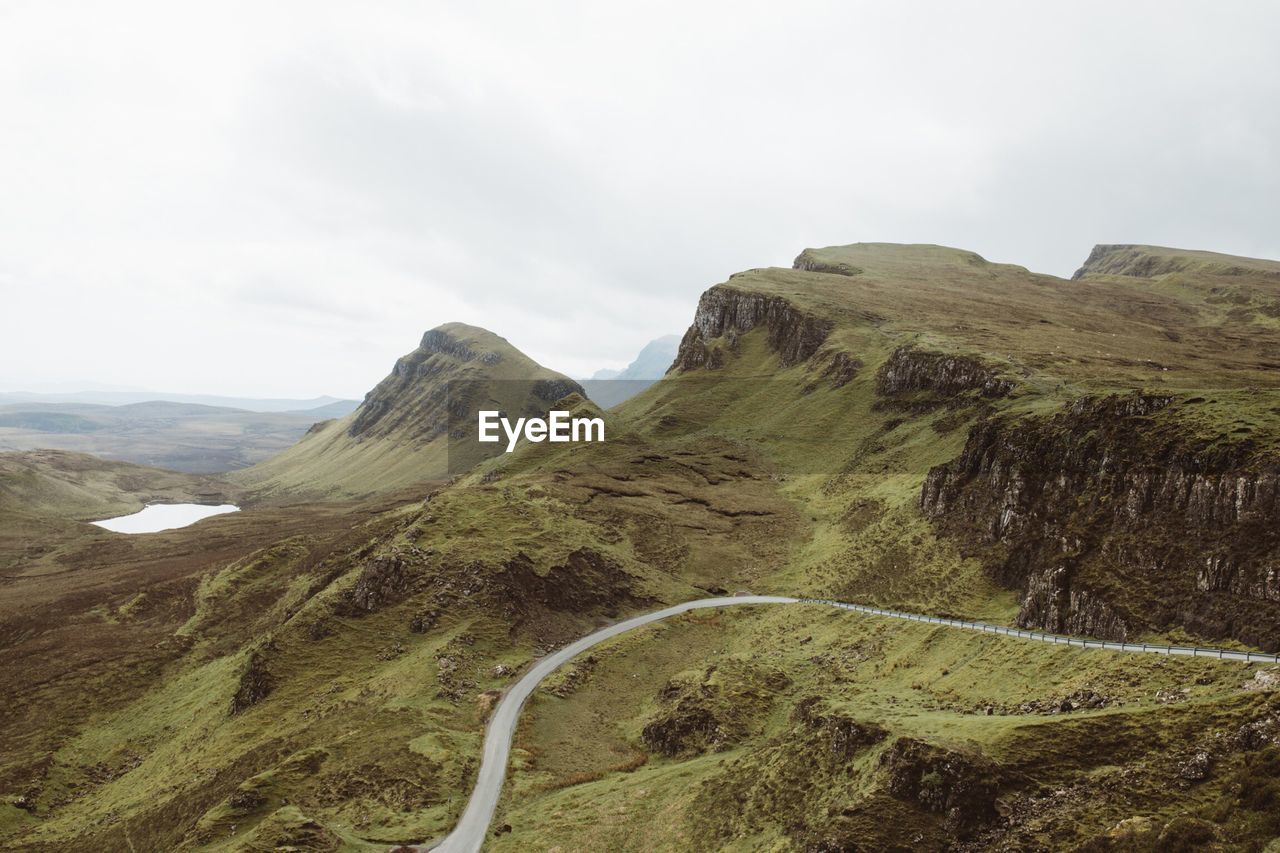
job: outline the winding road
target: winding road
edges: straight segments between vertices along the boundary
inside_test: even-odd
[[[1205,657],[1263,663],[1280,663],[1279,655],[1226,649],[1115,642],[1071,637],[964,620],[895,611],[831,600],[757,595],[740,595],[694,600],[633,617],[601,629],[574,642],[537,661],[506,693],[492,714],[485,737],[481,767],[470,800],[454,831],[437,845],[420,848],[445,853],[474,853],[481,849],[497,806],[504,783],[510,750],[518,718],[524,704],[540,683],[558,667],[595,645],[640,626],[693,610],[728,606],[801,603],[828,606],[874,615],[1077,647],[1157,654]]]

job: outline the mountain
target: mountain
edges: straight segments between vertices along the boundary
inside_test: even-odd
[[[589,380],[656,380],[662,377],[671,365],[677,351],[680,340],[680,335],[667,335],[648,342],[641,350],[637,356],[627,367],[620,370],[605,368],[595,371]]]
[[[265,494],[282,492],[339,495],[366,494],[441,479],[468,468],[488,452],[502,452],[502,447],[460,443],[450,430],[474,431],[478,409],[491,408],[519,416],[542,415],[560,399],[583,390],[578,383],[541,366],[492,332],[458,323],[449,323],[426,332],[418,348],[398,360],[391,373],[367,394],[360,406],[347,416],[316,424],[298,444],[273,458],[233,475],[234,480]]]
[[[1280,601],[1273,587],[1280,399],[1275,377],[1277,284],[1267,268],[1241,258],[1203,266],[1204,255],[1126,246],[1124,265],[1091,266],[1070,282],[940,246],[863,245],[805,250],[792,268],[742,272],[703,294],[669,377],[615,411],[649,442],[627,463],[604,469],[597,458],[561,465],[561,489],[588,488],[646,515],[685,500],[660,473],[662,448],[709,476],[700,504],[739,519],[791,504],[799,518],[799,539],[775,585],[744,561],[741,576],[720,574],[722,588],[813,594],[931,613],[959,613],[1037,628],[1156,642],[1237,642],[1275,649]],[[493,847],[623,847],[640,832],[647,847],[881,849],[908,842],[922,847],[1148,849],[1275,835],[1280,826],[1246,828],[1261,812],[1228,792],[1254,772],[1262,790],[1280,791],[1280,774],[1262,770],[1258,750],[1280,739],[1275,699],[1259,700],[1252,673],[1047,652],[863,620],[743,612],[713,632],[694,620],[663,631],[660,645],[640,636],[567,678],[563,701],[541,702],[523,723],[534,764],[511,781],[542,786],[508,799],[503,821],[516,829]],[[780,484],[773,502],[733,507],[725,493],[769,479]],[[707,468],[707,445],[732,441],[737,479]],[[603,822],[598,815],[624,806],[662,817],[670,832],[655,831],[638,816]],[[1100,766],[1117,767],[1124,794],[1104,795],[1089,781]],[[1207,794],[1240,816],[1188,805]],[[685,540],[675,547],[690,569],[700,551]],[[590,731],[559,748],[557,731]],[[1039,785],[1068,793],[1041,799]],[[1054,825],[1070,813],[1072,830]]]
[[[483,330],[453,325],[433,330],[351,416],[325,425],[278,459],[241,473],[259,479],[236,517],[188,534],[64,542],[57,556],[18,554],[41,573],[6,582],[0,615],[0,727],[0,844],[51,849],[334,849],[433,843],[458,821],[481,758],[485,720],[517,672],[603,624],[679,601],[743,591],[820,598],[1142,643],[1277,649],[1280,597],[1276,591],[1280,397],[1276,374],[1280,287],[1265,264],[1148,247],[1101,248],[1072,281],[932,245],[860,244],[803,250],[791,267],[745,270],[704,291],[664,378],[608,411],[607,442],[533,445],[464,463],[449,479],[356,502],[348,495],[422,478],[440,464],[450,412],[468,424],[477,404],[536,412],[569,386]],[[797,604],[693,611],[617,637],[556,672],[527,701],[489,849],[746,849],[1263,849],[1280,835],[1280,672],[1235,661],[1108,652]],[[299,499],[306,486],[344,500]]]
[[[1199,281],[1218,276],[1273,279],[1280,278],[1280,261],[1233,256],[1213,252],[1140,245],[1097,245],[1072,278],[1079,280],[1087,276],[1114,275],[1151,279],[1177,274],[1196,276]]]
[[[293,409],[287,411],[292,414],[300,414],[317,420],[342,417],[354,411],[359,405],[359,401],[347,400],[335,400],[335,401],[309,408]]]
[[[614,378],[625,380],[660,379],[671,366],[677,351],[680,340],[680,335],[667,335],[653,340],[646,344],[634,360]]]
[[[625,453],[586,447],[555,465],[555,485],[517,458],[500,469],[507,494],[534,487],[600,514],[671,520],[660,558],[703,586],[830,598],[1129,641],[1278,648],[1280,601],[1273,582],[1280,541],[1270,520],[1280,511],[1280,389],[1275,378],[1280,287],[1266,267],[1240,258],[1202,266],[1203,254],[1127,247],[1126,273],[1086,271],[1071,282],[946,247],[863,244],[803,251],[792,268],[744,271],[704,293],[668,378],[612,411],[628,432]],[[649,848],[887,849],[896,845],[1111,849],[1127,843],[1138,849],[1271,838],[1280,828],[1232,791],[1255,773],[1261,790],[1280,793],[1280,770],[1261,770],[1280,743],[1274,673],[1101,655],[986,641],[887,622],[745,609],[710,628],[696,618],[632,640],[573,668],[521,722],[533,763],[510,782],[539,787],[507,798],[497,850],[560,845],[567,849],[626,847],[640,833]],[[727,520],[747,554],[720,563],[689,528],[710,526]],[[1124,793],[1101,794],[1092,781],[1099,766],[1116,768]],[[679,482],[669,465],[697,472],[700,488]],[[1205,795],[1233,813],[1192,804]],[[626,819],[600,820],[613,808],[628,808]],[[625,552],[650,554],[641,536]],[[1072,793],[1044,800],[1042,787]],[[656,831],[637,810],[671,828]]]
[[[673,362],[680,339],[676,334],[655,339],[644,346],[636,358],[623,370],[603,369],[596,371],[589,380],[583,380],[583,386],[589,398],[603,408],[610,408],[634,396],[662,377]]]

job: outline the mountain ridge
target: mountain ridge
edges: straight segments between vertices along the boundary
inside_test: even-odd
[[[189,848],[420,844],[446,835],[464,805],[493,703],[521,669],[606,622],[671,603],[741,591],[830,599],[1005,625],[1051,625],[1163,645],[1268,642],[1280,613],[1272,576],[1276,535],[1254,535],[1274,505],[1280,442],[1280,391],[1267,367],[1277,331],[1257,300],[1268,284],[1243,275],[1223,292],[1217,273],[1189,271],[1158,279],[1098,274],[1073,282],[939,246],[860,244],[804,250],[793,267],[743,270],[703,293],[670,373],[608,413],[607,442],[521,445],[450,477],[361,504],[263,501],[191,535],[164,534],[171,549],[124,579],[100,580],[122,553],[82,547],[80,570],[28,585],[32,597],[78,583],[50,625],[25,612],[7,617],[3,685],[26,712],[1,711],[17,746],[0,771],[11,804],[0,838],[50,846]],[[1280,833],[1280,700],[1268,673],[1213,659],[1149,659],[795,607],[785,613],[705,612],[620,638],[557,671],[526,704],[493,849],[707,849],[1016,848],[1173,849],[1183,841],[1258,848]],[[318,427],[291,475],[359,476],[375,488],[438,449],[439,382],[485,380],[516,358],[462,330],[400,359],[353,437],[354,415]],[[111,712],[86,718],[80,677],[28,679],[57,669],[61,653],[98,654]],[[243,553],[156,586],[148,577],[214,537]],[[275,532],[284,519],[323,508],[332,518]],[[354,454],[347,470],[319,452],[329,441]],[[522,387],[558,377],[519,371]],[[132,636],[128,666],[109,657]],[[93,630],[94,649],[68,646]],[[53,731],[40,716],[75,721]]]
[[[501,337],[485,329],[460,323],[447,323],[425,332],[417,348],[397,360],[388,376],[366,394],[360,405],[347,416],[319,423],[295,445],[275,457],[231,476],[262,495],[294,493],[364,494],[449,478],[451,469],[461,470],[450,456],[450,424],[463,419],[482,405],[525,414],[541,414],[558,399],[583,391],[578,383],[537,363]]]
[[[665,375],[677,355],[680,335],[666,335],[648,342],[628,365],[621,370],[603,369],[596,371],[591,378],[582,380],[583,386],[589,397],[603,408],[611,408],[635,396]]]
[[[1193,272],[1235,276],[1258,274],[1271,278],[1280,278],[1280,261],[1246,257],[1201,250],[1189,250],[1160,246],[1137,244],[1097,244],[1072,278],[1077,281],[1088,275],[1117,275],[1144,278],[1150,278],[1182,272]]]

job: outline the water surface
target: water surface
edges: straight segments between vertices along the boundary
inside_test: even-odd
[[[213,505],[187,504],[152,504],[133,514],[92,522],[96,525],[115,532],[133,534],[154,532],[179,528],[187,526],[206,517],[238,511],[239,507],[233,504]]]

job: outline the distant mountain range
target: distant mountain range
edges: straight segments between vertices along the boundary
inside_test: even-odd
[[[118,405],[64,402],[0,402],[0,451],[28,451],[48,449],[91,454],[101,458],[192,473],[222,472],[249,466],[291,446],[316,422],[349,411],[344,400],[303,411],[251,411],[239,408],[162,400],[154,400]]]
[[[619,370],[606,368],[598,370],[589,378],[582,380],[583,387],[589,397],[603,408],[610,408],[636,395],[662,377],[673,364],[681,339],[679,335],[668,335],[652,340],[643,347],[638,355],[626,368]]]
[[[637,356],[627,367],[620,370],[605,368],[598,370],[588,378],[592,380],[656,380],[662,377],[673,363],[681,338],[674,334],[656,338],[645,345]]]
[[[285,398],[259,398],[143,391],[89,391],[58,393],[14,392],[0,392],[0,404],[23,403],[56,404],[65,403],[119,406],[156,401],[193,404],[256,412],[309,412],[319,417],[337,417],[351,412],[359,405],[359,401],[327,396],[303,399]]]
[[[0,455],[0,847],[13,850],[378,849],[445,836],[472,790],[491,710],[519,670],[606,624],[666,605],[743,590],[839,600],[1098,639],[1280,651],[1280,263],[1150,246],[1098,246],[1072,281],[935,245],[856,244],[803,250],[790,267],[760,267],[733,275],[703,292],[678,349],[646,392],[605,413],[609,439],[455,454],[456,439],[474,435],[477,408],[518,416],[585,406],[579,386],[628,387],[651,378],[574,381],[540,366],[491,331],[455,323],[432,329],[347,416],[318,424],[286,452],[220,480],[138,470],[69,453]],[[525,708],[492,850],[1274,849],[1280,793],[1280,697],[1275,669],[1199,656],[1155,658],[1023,640],[800,605],[783,608],[729,607],[613,638],[607,649],[565,668]],[[129,538],[74,521],[181,498],[242,504],[244,510],[176,531]],[[93,419],[106,414],[67,406],[48,414]]]

